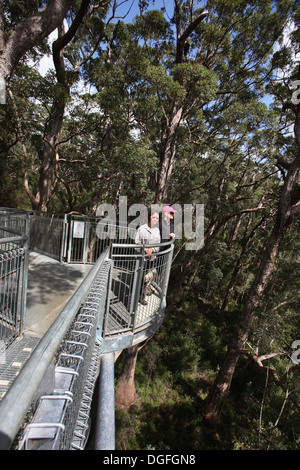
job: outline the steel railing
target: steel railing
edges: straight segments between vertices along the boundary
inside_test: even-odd
[[[102,290],[102,295],[98,300],[96,310],[91,314],[93,307],[86,304],[82,307],[85,301],[90,302],[93,294],[93,283],[97,281],[97,277],[102,275],[101,271],[107,258],[107,252],[104,252],[99,258],[75,293],[37,345],[26,363],[0,403],[0,449],[6,449],[10,448],[28,412],[31,408],[39,388],[42,382],[51,369],[54,359],[56,370],[52,369],[59,378],[63,375],[63,385],[59,383],[56,390],[49,390],[45,398],[41,397],[43,403],[50,402],[60,406],[59,410],[52,410],[50,422],[31,422],[27,430],[51,431],[56,436],[58,448],[70,447],[77,424],[80,420],[80,406],[85,407],[78,397],[86,397],[87,392],[86,385],[90,378],[93,357],[97,349],[96,330],[101,323],[101,317],[104,313],[103,300],[106,296],[105,280]],[[77,409],[72,408],[71,419],[67,420],[67,430],[64,421],[69,403],[76,403]],[[27,440],[36,440],[26,435],[22,445],[26,447]],[[59,420],[54,422],[51,420],[57,416],[55,412],[59,414]],[[66,387],[66,378],[70,378],[68,387]],[[48,381],[53,384],[53,379]],[[95,370],[93,375],[97,375]]]
[[[26,253],[25,248],[15,248],[0,254],[0,339],[5,343],[6,347],[18,336],[19,336],[22,330],[25,298],[25,275],[24,277]]]
[[[154,333],[162,321],[173,254],[173,242],[159,245],[138,245],[127,242],[133,238],[126,238],[123,233],[124,243],[114,243],[108,238],[103,237],[102,251],[86,278],[41,340],[0,403],[0,449],[10,449],[14,440],[20,431],[25,427],[14,446],[23,449],[31,448],[60,449],[84,449],[89,428],[90,411],[93,398],[95,382],[98,376],[101,361],[103,365],[101,377],[109,376],[109,383],[113,383],[112,370],[113,354],[136,342],[140,342]],[[111,424],[109,432],[100,432],[99,448],[111,444],[115,427]],[[113,389],[101,383],[99,389],[104,396],[113,395]],[[107,422],[113,419],[112,405],[103,414],[109,414]],[[41,385],[46,383],[47,393],[39,397]],[[24,244],[26,237],[19,236],[14,237]],[[110,444],[103,442],[105,435],[109,437]],[[7,226],[7,230],[16,230],[16,226]],[[153,250],[151,255],[148,251],[149,247]]]
[[[8,209],[0,208],[0,339],[7,347],[22,331],[25,309],[27,285],[28,257],[29,225],[29,220],[27,212]]]
[[[37,252],[55,259],[59,261],[64,261],[65,255],[67,231],[68,226],[67,215],[61,215],[47,214],[40,215],[36,213],[30,213],[30,250]]]
[[[78,215],[72,215],[69,217],[68,240],[66,250],[66,263],[94,263],[95,261],[105,248],[117,241],[124,244],[133,242],[135,231],[126,225],[118,224],[108,221],[104,218]]]
[[[110,256],[113,262],[111,279],[109,310],[105,323],[105,336],[113,335],[129,331],[134,332],[143,327],[153,319],[160,310],[161,306],[165,301],[173,253],[174,245],[168,242],[160,245],[156,245],[116,244],[112,243]],[[153,254],[147,254],[148,249],[153,250]]]
[[[22,241],[29,240],[29,212],[15,209],[5,208],[0,208],[0,239],[15,237],[21,237]],[[9,243],[19,243],[21,240],[16,240],[12,242],[6,241],[8,244],[4,249],[14,248],[15,246],[9,245]]]

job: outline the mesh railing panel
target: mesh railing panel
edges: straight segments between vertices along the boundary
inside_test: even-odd
[[[27,266],[26,262],[27,258],[28,221],[29,220],[27,212],[6,208],[0,208],[0,340],[5,343],[6,348],[20,334],[23,320],[27,280]]]
[[[27,230],[28,218],[28,214],[24,212],[20,212],[7,209],[0,209],[0,238],[3,238],[14,235],[21,235],[26,234]]]
[[[107,283],[110,269],[110,262],[105,262],[103,267],[94,282],[88,297],[83,305],[73,326],[68,336],[65,340],[60,351],[57,362],[57,366],[60,371],[68,373],[73,372],[73,378],[69,390],[72,394],[72,401],[67,408],[64,420],[65,430],[61,437],[60,444],[60,449],[83,448],[87,436],[88,428],[88,418],[92,399],[94,384],[98,373],[99,357],[101,346],[96,336],[99,323],[99,316],[103,315],[105,307]]]
[[[24,431],[18,449],[23,450],[29,449],[60,450],[84,449],[88,437],[90,414],[95,383],[99,373],[101,346],[101,327],[107,299],[107,286],[111,264],[109,260],[104,262],[94,280],[87,296],[62,342],[55,356],[54,372],[55,378],[55,389],[49,394],[41,397],[37,406],[24,427]]]
[[[21,326],[22,304],[24,292],[23,284],[24,282],[24,274],[23,276],[25,257],[25,248],[17,248],[0,254],[0,338],[7,346],[19,335]]]
[[[58,260],[61,260],[63,256],[64,241],[65,233],[65,222],[64,218],[47,216],[31,215],[30,232],[30,246],[31,250],[40,253]]]
[[[109,313],[106,319],[105,328],[105,335],[117,334],[126,330],[131,331],[140,328],[147,323],[155,316],[159,309],[165,293],[164,288],[167,270],[168,265],[172,256],[172,249],[168,248],[162,251],[155,251],[150,255],[146,253],[146,248],[142,246],[132,245],[121,245],[113,244],[111,250],[111,257],[113,261],[112,277],[110,295],[110,304]]]

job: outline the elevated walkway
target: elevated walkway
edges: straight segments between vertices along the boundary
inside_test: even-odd
[[[33,336],[42,336],[48,329],[78,287],[91,269],[91,265],[83,264],[64,264],[48,257],[31,251],[29,255],[28,282],[27,291],[26,312],[24,322],[24,333]]]
[[[4,352],[0,348],[0,449],[38,449],[57,450],[84,449],[89,432],[91,406],[98,377],[99,389],[97,424],[97,450],[114,449],[114,361],[121,351],[154,335],[163,320],[174,245],[169,243],[154,245],[138,245],[122,238],[122,243],[109,242],[99,236],[100,244],[93,230],[100,221],[84,221],[84,238],[78,238],[72,227],[65,219],[39,218],[30,218],[28,213],[5,210],[2,216],[0,228],[2,232],[0,261],[3,268],[0,285],[1,308],[0,313],[2,341],[6,346]]]
[[[29,253],[28,277],[26,311],[24,319],[23,331],[23,335],[16,339],[7,349],[0,359],[0,400],[3,398],[6,392],[20,371],[38,343],[62,310],[78,287],[91,269],[91,265],[79,264],[63,264],[49,257],[33,252]]]

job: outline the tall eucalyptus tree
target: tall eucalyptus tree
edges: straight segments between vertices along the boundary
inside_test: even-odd
[[[278,70],[283,74],[279,79],[278,74],[270,84],[269,89],[273,95],[280,121],[286,121],[282,134],[278,133],[274,150],[278,152],[276,156],[282,172],[281,187],[273,226],[263,252],[255,277],[247,295],[237,326],[233,334],[224,359],[207,399],[209,410],[207,417],[209,423],[214,425],[218,423],[223,405],[230,388],[232,380],[239,357],[245,350],[245,345],[249,335],[250,329],[261,299],[269,283],[274,270],[282,242],[287,235],[290,227],[300,210],[299,178],[300,164],[300,100],[293,90],[299,88],[300,80],[300,67],[296,59],[299,49],[300,29],[299,16],[300,8],[295,4],[292,18],[294,19],[294,30],[289,34],[290,40],[289,46],[285,45],[274,55],[273,60]],[[291,130],[294,138],[291,141]]]
[[[58,151],[60,140],[69,139],[61,135],[67,102],[71,102],[70,89],[80,77],[80,63],[72,63],[72,53],[68,55],[69,61],[66,68],[66,47],[71,44],[80,29],[84,29],[87,43],[89,39],[87,23],[92,16],[97,13],[104,16],[109,4],[108,0],[94,2],[90,0],[62,1],[52,1],[47,2],[39,1],[29,2],[26,6],[14,1],[5,3],[1,2],[2,14],[2,28],[3,58],[0,62],[5,80],[8,94],[7,105],[13,105],[12,123],[15,123],[17,138],[17,142],[21,142],[23,156],[24,186],[33,208],[43,212],[47,211],[48,206],[60,186],[65,183],[64,175],[60,170]],[[56,28],[59,35],[52,45],[52,57],[55,70],[55,78],[51,75],[42,79],[26,61],[30,55],[35,58],[35,49],[45,47],[43,40]],[[40,121],[44,120],[44,128],[41,132],[42,121],[36,124],[35,136],[42,134],[42,143],[35,150],[27,144],[32,140],[32,134],[28,136],[26,132],[31,115],[22,118],[24,108],[34,107],[33,103],[38,103],[35,109],[44,107],[45,112],[40,112]],[[102,39],[100,29],[97,37],[93,38],[95,42],[86,54],[91,55],[93,49]],[[36,182],[36,164],[34,164],[34,153],[38,153],[38,170],[39,180]],[[28,84],[28,80],[33,80],[31,93]],[[26,90],[25,95],[22,95],[22,81]],[[4,152],[6,147],[12,148],[14,144],[5,144]],[[9,114],[9,107],[5,111],[2,107],[3,113]],[[20,80],[21,73],[25,74],[24,80]],[[81,56],[75,49],[74,54]],[[13,90],[17,88],[16,97]],[[73,71],[70,62],[74,66]]]
[[[230,221],[244,213],[262,209],[262,201],[245,194],[246,188],[259,187],[263,180],[275,172],[279,157],[271,152],[268,169],[265,165],[256,165],[257,176],[248,178],[245,168],[251,152],[249,147],[258,150],[259,133],[265,137],[270,150],[273,136],[266,134],[272,129],[267,107],[260,102],[264,95],[264,87],[268,81],[275,66],[271,59],[275,42],[281,37],[293,6],[293,1],[215,1],[200,2],[198,9],[193,3],[174,0],[172,18],[164,11],[142,10],[131,25],[121,29],[118,24],[112,32],[109,47],[109,67],[118,85],[122,80],[122,92],[129,104],[128,109],[139,135],[147,139],[157,158],[156,170],[149,184],[153,192],[153,202],[165,202],[171,198],[173,202],[184,203],[184,193],[188,194],[192,182],[195,189],[203,187],[203,191],[194,194],[205,197],[205,187],[214,180],[215,186],[211,185],[211,192],[224,193],[225,206],[216,205],[216,211],[210,211],[206,234],[208,240]],[[191,253],[183,269],[181,280],[196,273],[201,261],[200,253]],[[222,170],[228,168],[228,162],[236,171],[232,170],[231,178],[223,179],[232,194],[222,191],[222,184],[217,188],[216,174],[222,182]],[[203,176],[203,168],[209,168],[209,172]],[[239,167],[243,173],[243,179],[238,176]],[[269,119],[269,125],[260,124]],[[179,186],[182,192],[178,193]]]

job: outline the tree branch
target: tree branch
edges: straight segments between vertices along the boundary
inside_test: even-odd
[[[300,409],[300,402],[291,395],[287,388],[284,384],[286,381],[291,371],[300,370],[300,365],[294,365],[288,368],[282,378],[280,380],[275,370],[269,366],[264,366],[263,361],[276,357],[283,356],[289,356],[287,352],[282,352],[272,353],[260,356],[254,355],[256,354],[251,354],[248,350],[244,349],[239,351],[240,354],[244,354],[250,358],[253,362],[259,366],[259,368],[264,369],[271,372],[275,382],[285,393],[287,397],[291,399],[296,406]]]
[[[192,33],[208,14],[208,10],[204,10],[198,17],[189,24],[177,41],[177,49],[176,62],[177,64],[181,63],[183,59],[184,47],[186,41],[190,35]]]
[[[8,81],[12,74],[15,67],[21,58],[32,48],[45,38],[62,22],[71,6],[74,2],[74,0],[49,0],[44,8],[17,24],[14,28],[10,30],[5,39],[5,50],[1,51],[5,62],[4,72],[6,80]]]
[[[300,201],[299,201],[291,207],[291,215],[293,216],[298,213],[300,212]]]
[[[24,157],[24,187],[27,194],[32,202],[33,203],[37,203],[37,198],[34,197],[29,187],[29,183],[28,162],[28,156],[24,137],[17,107],[12,91],[7,86],[7,91],[12,103],[15,114],[17,125],[17,133],[19,136],[21,144]]]
[[[53,55],[54,55],[59,51],[61,50],[72,40],[76,33],[87,11],[89,6],[90,0],[82,0],[79,10],[70,27],[66,33],[62,36],[57,39],[53,44]]]
[[[290,166],[290,162],[289,164],[282,156],[278,156],[276,157],[278,165],[282,167],[287,170],[288,170]]]

